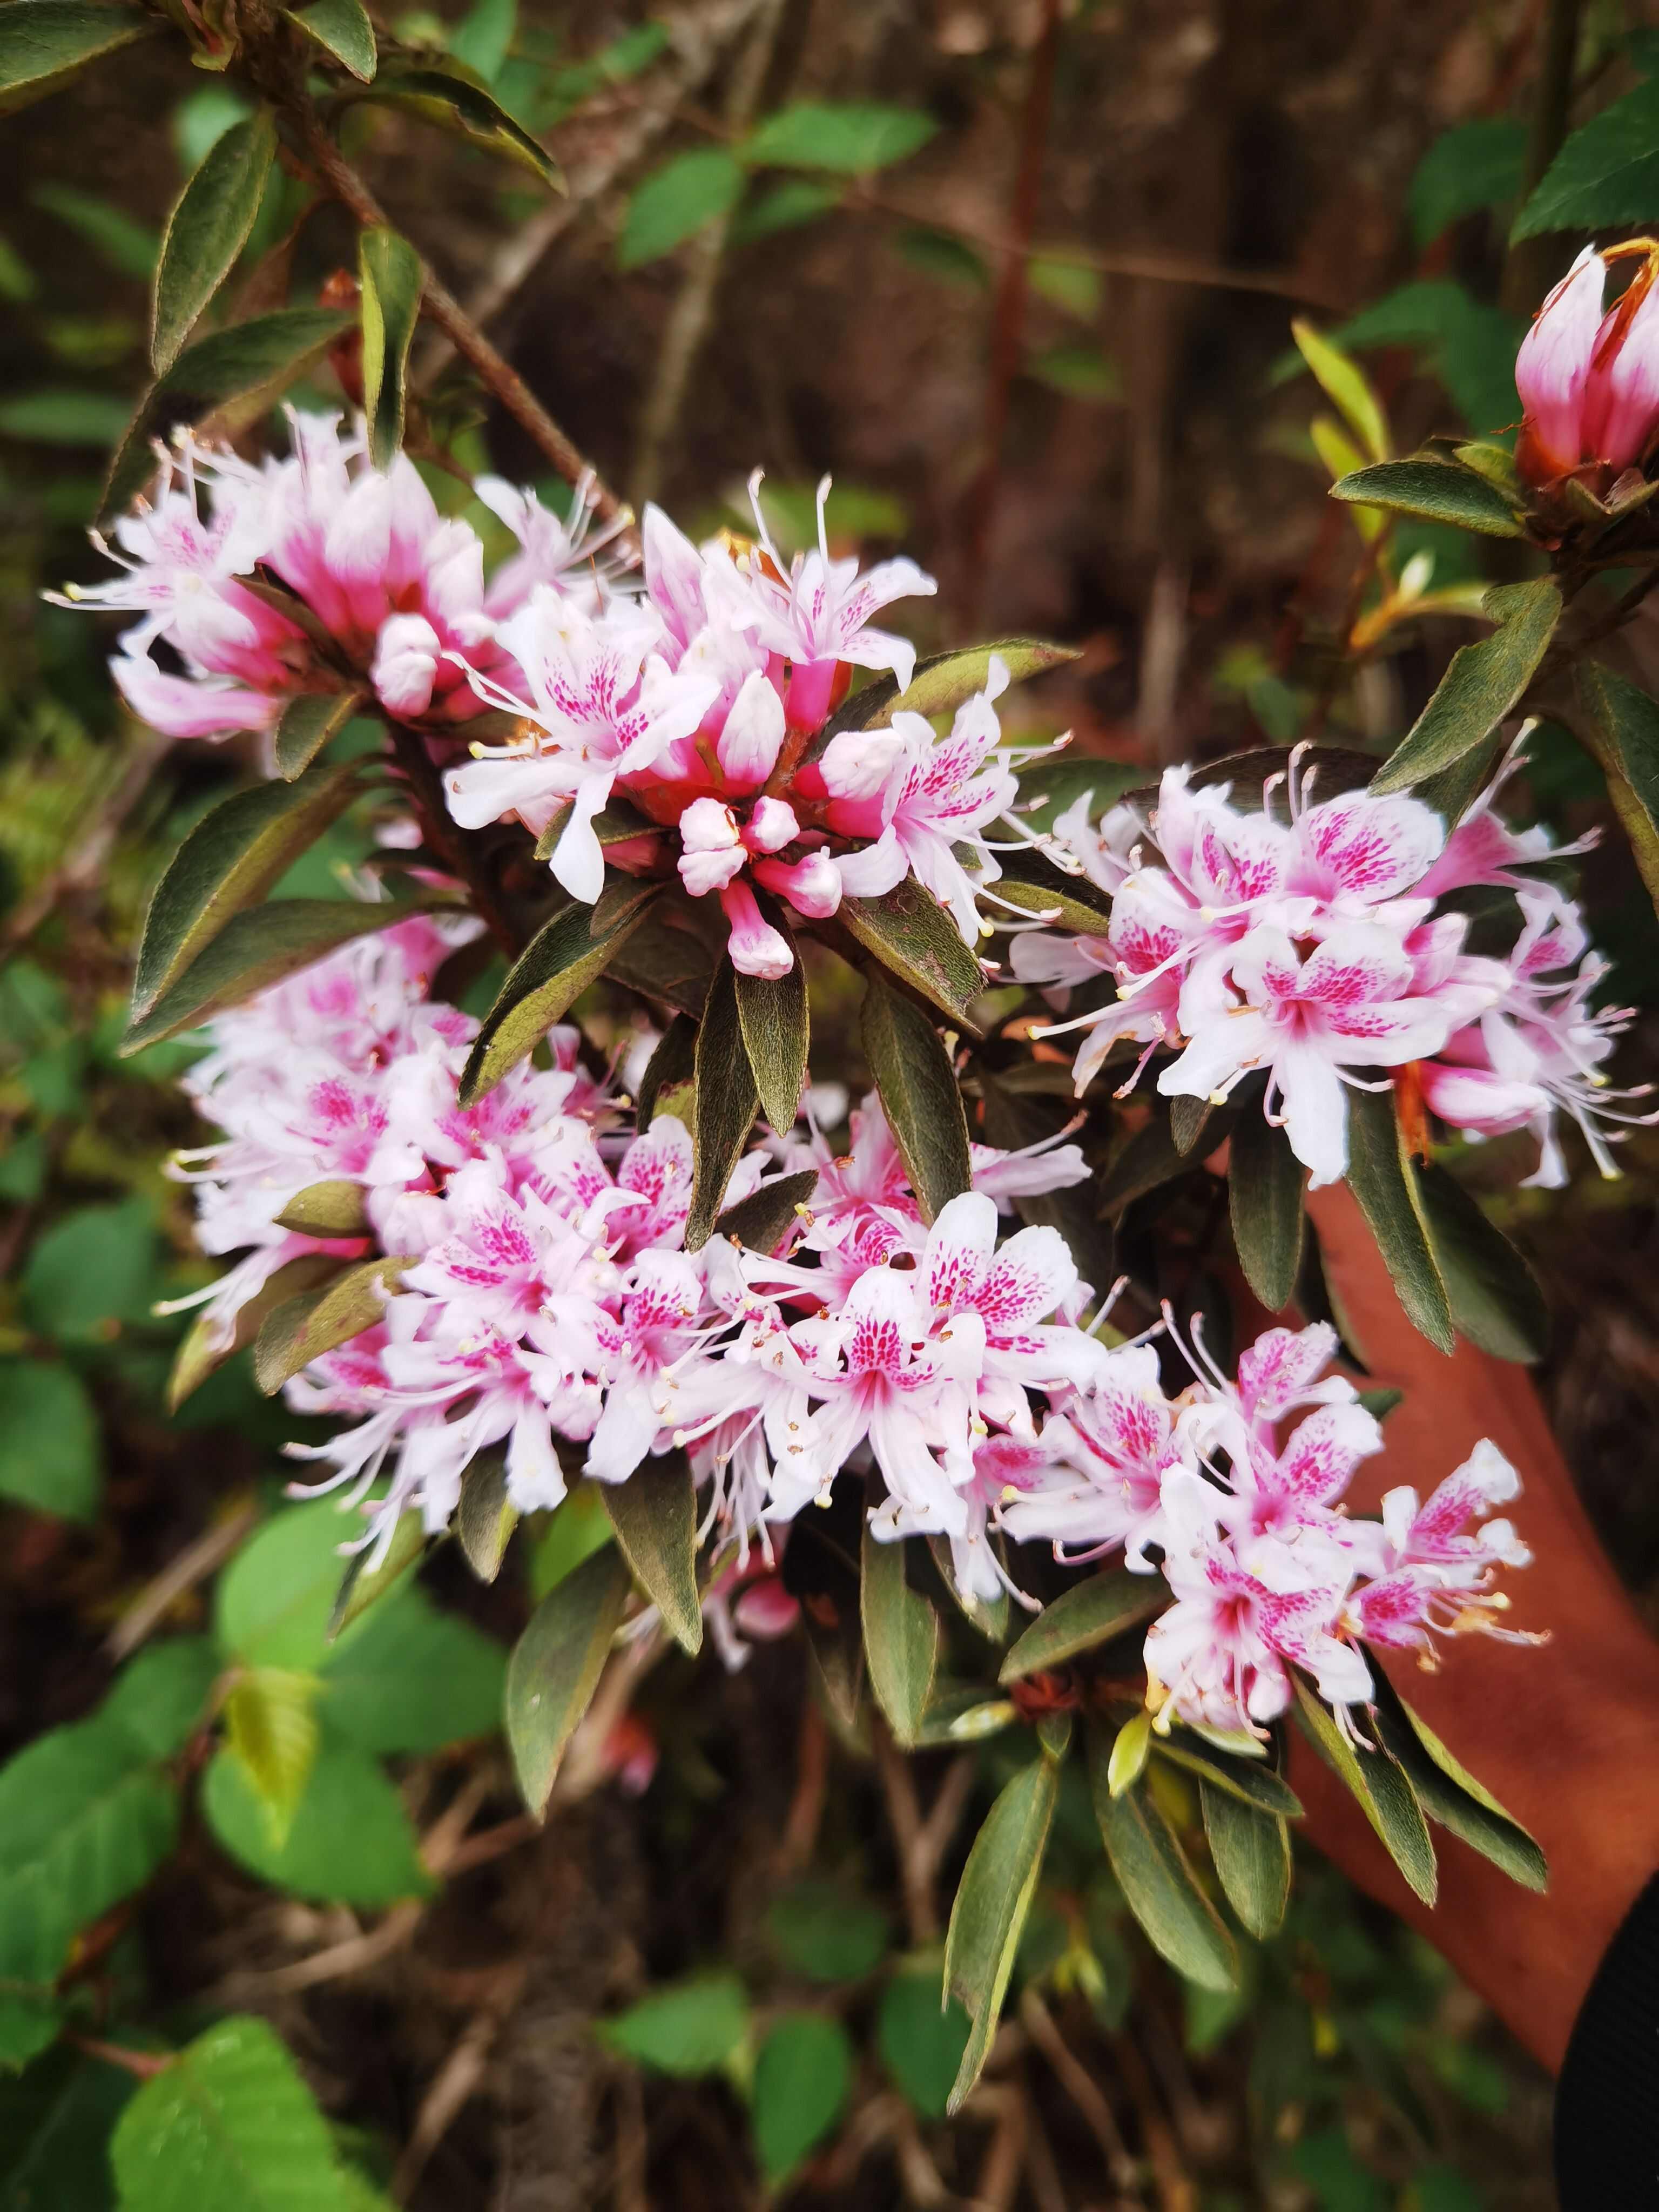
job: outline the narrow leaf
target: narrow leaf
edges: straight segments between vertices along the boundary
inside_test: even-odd
[[[738,1009],[735,973],[728,957],[716,971],[697,1036],[695,1060],[694,1186],[684,1243],[688,1251],[696,1251],[708,1240],[715,1217],[753,1126],[759,1103],[758,1091],[746,1054]]]
[[[1322,1757],[1349,1790],[1410,1887],[1423,1902],[1432,1906],[1437,1893],[1437,1869],[1421,1805],[1402,1766],[1387,1751],[1353,1743],[1342,1733],[1325,1705],[1299,1676],[1295,1678],[1297,1715],[1304,1731]]]
[[[299,777],[361,708],[368,695],[360,689],[349,689],[330,692],[298,694],[287,703],[277,723],[274,738],[274,757],[277,775],[289,783]]]
[[[387,470],[402,446],[407,404],[408,360],[418,319],[426,274],[418,254],[410,244],[389,228],[373,228],[359,234],[358,264],[362,298],[363,405],[369,428],[370,458],[374,468]]]
[[[1045,1756],[1015,1776],[999,1795],[969,1852],[951,1915],[945,1958],[945,1990],[957,1996],[974,2023],[951,2094],[948,2111],[958,2111],[978,2078],[988,2052],[1040,1871],[1058,1791],[1059,1768]]]
[[[363,83],[372,82],[377,68],[378,51],[373,24],[361,0],[312,0],[312,5],[283,11],[313,42]]]
[[[1372,462],[1385,462],[1389,453],[1389,435],[1382,405],[1362,370],[1348,356],[1302,318],[1292,320],[1291,331],[1297,345],[1323,391],[1343,417]]]
[[[303,1254],[280,1267],[237,1310],[228,1337],[222,1337],[216,1321],[199,1315],[180,1343],[169,1376],[167,1395],[167,1411],[173,1413],[205,1379],[227,1360],[254,1341],[268,1315],[290,1298],[328,1281],[342,1272],[344,1263],[332,1254]]]
[[[1304,1234],[1303,1191],[1306,1176],[1283,1129],[1271,1125],[1261,1110],[1242,1112],[1234,1127],[1230,1154],[1229,1193],[1231,1228],[1239,1259],[1250,1288],[1270,1311],[1278,1312],[1290,1302],[1301,1264]]]
[[[1543,1293],[1525,1258],[1486,1214],[1476,1199],[1443,1167],[1433,1163],[1417,1170],[1424,1217],[1435,1260],[1448,1295],[1453,1321],[1459,1333],[1494,1357],[1524,1364],[1536,1364],[1549,1349],[1550,1317]]]
[[[1548,1862],[1536,1841],[1457,1760],[1444,1744],[1384,1677],[1380,1679],[1375,1721],[1388,1750],[1400,1761],[1425,1813],[1528,1889],[1542,1894],[1548,1887]]]
[[[1516,708],[1547,652],[1562,608],[1561,594],[1553,581],[1544,579],[1502,587],[1486,594],[1485,610],[1499,625],[1489,637],[1459,649],[1416,724],[1372,780],[1371,788],[1379,794],[1404,789],[1448,767],[1485,740]]]
[[[135,968],[131,1010],[136,1018],[144,1016],[237,913],[258,902],[303,851],[349,806],[361,787],[355,764],[313,773],[290,783],[267,782],[234,794],[202,817],[177,850],[153,893]]]
[[[734,970],[737,1006],[744,1046],[758,1092],[762,1112],[778,1135],[787,1135],[799,1116],[801,1093],[806,1077],[810,1027],[805,976],[798,947],[790,974],[777,979],[758,977]]]
[[[554,159],[485,88],[467,78],[437,66],[413,67],[401,64],[382,70],[371,86],[355,97],[401,107],[484,150],[527,167],[543,183],[562,191],[564,184]]]
[[[1425,1222],[1417,1168],[1407,1153],[1392,1091],[1376,1093],[1355,1090],[1348,1092],[1348,1182],[1388,1267],[1403,1308],[1415,1327],[1443,1352],[1450,1352],[1455,1339],[1449,1301]]]
[[[641,1133],[649,1127],[659,1096],[690,1082],[694,1075],[696,1023],[684,1012],[676,1012],[671,1018],[647,1065],[639,1087],[637,1124]]]
[[[398,1273],[407,1261],[380,1256],[352,1265],[319,1287],[300,1292],[272,1310],[261,1326],[254,1347],[253,1364],[256,1383],[262,1392],[270,1396],[311,1361],[380,1322],[388,1297],[396,1293]]]
[[[1172,1115],[1159,1100],[1150,1120],[1133,1133],[1115,1157],[1099,1186],[1098,1202],[1103,1213],[1116,1218],[1133,1201],[1176,1177],[1191,1172],[1199,1164],[1189,1154],[1182,1152],[1175,1141]],[[1212,1142],[1218,1142],[1223,1125],[1217,1123]]]
[[[682,1452],[660,1459],[647,1459],[624,1482],[602,1485],[604,1501],[623,1553],[634,1576],[661,1615],[665,1626],[684,1650],[695,1656],[702,1645],[703,1623],[696,1574],[697,1514],[696,1487],[690,1464]]]
[[[511,969],[470,1053],[460,1085],[461,1103],[471,1106],[528,1054],[638,928],[656,895],[653,885],[635,886],[608,917],[609,926],[601,930],[597,909],[575,902],[560,910],[538,932]]]
[[[1215,1109],[1210,1098],[1182,1095],[1171,1097],[1169,1107],[1170,1135],[1176,1152],[1184,1158],[1190,1158],[1208,1127]]]
[[[399,1587],[404,1577],[423,1559],[429,1542],[421,1510],[411,1507],[399,1516],[384,1553],[376,1559],[373,1547],[360,1548],[351,1553],[331,1605],[325,1629],[325,1640],[331,1647],[350,1626]]]
[[[1303,1808],[1295,1795],[1279,1776],[1259,1759],[1231,1757],[1212,1748],[1185,1729],[1177,1728],[1156,1741],[1155,1754],[1194,1775],[1213,1790],[1228,1792],[1263,1811],[1285,1819],[1300,1818]]]
[[[463,1552],[474,1574],[484,1583],[494,1583],[503,1562],[507,1544],[520,1516],[508,1498],[505,1452],[494,1446],[475,1456],[463,1473],[453,1526]]]
[[[276,149],[276,130],[270,109],[263,106],[218,137],[192,176],[170,216],[163,234],[154,290],[150,347],[152,364],[159,374],[170,368],[193,325],[230,272],[251,233]]]
[[[988,1599],[963,1590],[956,1574],[950,1539],[932,1534],[924,1540],[945,1589],[971,1626],[989,1642],[1000,1648],[1006,1640],[1012,1604],[1006,1589],[1000,1589],[995,1599]]]
[[[1120,1568],[1104,1570],[1074,1585],[1048,1604],[1006,1653],[998,1674],[1004,1684],[1066,1662],[1072,1658],[1129,1630],[1160,1610],[1167,1601],[1167,1590],[1158,1577],[1133,1574]]]
[[[1575,668],[1571,707],[1565,710],[1574,733],[1592,754],[1606,775],[1611,797],[1651,901],[1659,910],[1659,703],[1633,684],[1602,665],[1585,659]]]
[[[1512,506],[1499,487],[1469,467],[1434,461],[1410,459],[1384,462],[1343,475],[1331,487],[1330,496],[1339,501],[1407,514],[1498,538],[1519,538],[1522,528]]]
[[[351,1239],[372,1234],[365,1204],[365,1186],[346,1178],[326,1180],[307,1187],[291,1198],[276,1218],[276,1224],[300,1233],[324,1238]]]
[[[880,677],[853,694],[832,718],[810,750],[814,756],[844,729],[866,730],[885,726],[895,711],[915,712],[929,718],[951,712],[986,689],[992,658],[1001,659],[1012,682],[1025,680],[1079,658],[1078,649],[1024,637],[1010,637],[919,660],[909,684],[902,693],[892,676]],[[1112,773],[1110,763],[1101,763],[1103,779]]]
[[[924,1219],[931,1223],[949,1200],[971,1188],[971,1159],[965,1115],[951,1056],[932,1019],[872,972],[867,980],[861,1018],[861,1036],[866,1058],[877,1081],[882,1103]]]
[[[530,1811],[539,1816],[544,1812],[564,1750],[592,1698],[631,1585],[628,1568],[618,1549],[607,1545],[566,1577],[538,1607],[508,1661],[505,1723],[520,1789]]]
[[[836,918],[860,945],[969,1034],[980,1034],[969,1018],[969,1005],[984,986],[985,977],[974,954],[964,944],[950,915],[912,878],[908,878],[893,890],[873,899],[844,898]]]
[[[94,4],[94,0],[10,0],[0,11],[0,113],[10,112],[58,88],[91,61],[155,33],[162,24],[134,7]]]
[[[798,1215],[811,1197],[818,1180],[818,1170],[811,1168],[765,1184],[720,1214],[714,1224],[714,1235],[737,1241],[750,1249],[769,1255],[781,1243],[787,1231],[795,1225]]]
[[[1289,1897],[1291,1871],[1290,1840],[1285,1820],[1249,1803],[1234,1793],[1200,1783],[1200,1795],[1206,1838],[1216,1871],[1230,1904],[1249,1934],[1262,1941],[1275,1934],[1282,1923]]]
[[[1233,1942],[1218,1915],[1202,1891],[1176,1836],[1143,1780],[1115,1797],[1109,1788],[1109,1747],[1099,1740],[1091,1747],[1091,1774],[1093,1805],[1112,1869],[1132,1912],[1155,1948],[1179,1972],[1201,1987],[1221,1993],[1237,1986],[1237,1965]]]
[[[863,1534],[860,1606],[866,1662],[872,1689],[899,1744],[908,1747],[915,1742],[931,1696],[939,1656],[941,1629],[939,1616],[926,1597],[908,1587],[903,1540],[880,1542],[867,1519]]]

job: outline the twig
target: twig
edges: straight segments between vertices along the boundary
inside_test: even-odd
[[[1020,2001],[1020,2016],[1034,2045],[1042,2054],[1101,2145],[1109,2178],[1120,2191],[1133,2191],[1138,2183],[1137,2163],[1129,2154],[1109,2100],[1088,2071],[1070,2048],[1036,1990],[1029,1987]]]
[[[1197,2188],[1187,2172],[1173,2128],[1159,2100],[1141,2053],[1133,2037],[1119,2033],[1110,2039],[1120,2072],[1136,2105],[1147,2158],[1151,2165],[1161,2212],[1198,2212]]]
[[[1060,0],[1043,0],[1042,28],[1032,58],[1021,121],[1020,150],[1013,198],[1012,232],[993,301],[981,465],[966,499],[962,599],[963,616],[970,630],[978,610],[1000,481],[1001,460],[1012,385],[1022,362],[1030,258],[1038,208],[1043,158],[1060,24]]]
[[[122,1662],[143,1644],[179,1598],[213,1571],[235,1549],[258,1517],[258,1507],[252,1500],[210,1528],[179,1553],[139,1594],[118,1617],[106,1642],[106,1652],[112,1662]]]
[[[982,2083],[974,2094],[972,2107],[976,2113],[994,2117],[997,2124],[978,2178],[974,2203],[985,2212],[1012,2212],[1025,2161],[1029,2106],[1025,2091],[1016,2082]]]
[[[155,731],[143,727],[135,738],[125,766],[106,803],[96,810],[86,830],[58,866],[15,908],[0,931],[0,951],[9,951],[23,944],[52,913],[65,893],[89,889],[102,878],[109,853],[124,820],[146,790],[153,770],[173,741]]]
[[[635,507],[642,508],[659,489],[664,456],[672,441],[692,373],[711,325],[721,270],[736,210],[730,210],[703,228],[686,246],[686,274],[671,313],[658,358],[656,373],[642,412],[630,489]],[[785,0],[759,0],[749,40],[735,70],[726,107],[726,124],[734,137],[742,137],[752,123],[770,65],[783,13]]]
[[[797,1740],[797,1780],[777,1856],[777,1874],[784,1880],[805,1868],[811,1857],[825,1806],[828,1769],[828,1732],[810,1680],[803,1695]]]
[[[281,1967],[229,1975],[206,2000],[232,2006],[255,2004],[346,1978],[387,1959],[411,1941],[425,1909],[420,1902],[409,1900],[393,1906],[376,1928]]]
[[[412,2131],[394,2169],[389,2193],[396,2203],[405,2203],[454,2118],[481,2083],[491,2049],[504,2023],[522,1996],[530,1970],[529,1960],[520,1960],[501,1968],[492,1996],[479,2008],[423,2095]]]
[[[872,1727],[878,1768],[896,1848],[910,1942],[919,1948],[935,1942],[940,1930],[926,1854],[925,1832],[911,1765],[896,1747],[887,1727],[878,1717],[872,1717]]]
[[[176,2063],[176,2054],[141,2051],[78,2033],[70,2033],[65,2039],[71,2045],[87,2054],[117,2067],[141,2080],[149,2080],[167,2070]]]
[[[392,752],[406,781],[427,847],[467,890],[471,902],[510,963],[521,949],[519,935],[486,877],[474,845],[459,831],[445,805],[441,781],[422,733],[390,717],[387,725]]]
[[[931,1884],[966,1809],[976,1780],[977,1766],[972,1753],[961,1753],[947,1770],[924,1822],[918,1851],[919,1865]]]
[[[636,2066],[619,2066],[614,2077],[615,2141],[613,2167],[613,2212],[650,2212],[647,2183],[647,2141],[642,2079]]]
[[[504,357],[477,326],[428,265],[425,270],[422,310],[441,330],[569,484],[590,478],[592,505],[602,520],[626,520],[631,538],[632,514],[599,476]],[[289,88],[283,100],[317,180],[366,228],[386,227],[388,219],[366,183],[335,146],[304,88]]]
[[[1071,2212],[1068,2201],[1052,2147],[1036,2100],[1027,2091],[1025,2100],[1027,2136],[1025,2149],[1025,2174],[1038,2212]]]
[[[564,1753],[550,1802],[550,1807],[580,1802],[603,1782],[607,1771],[605,1752],[611,1732],[628,1709],[641,1679],[664,1656],[669,1641],[659,1626],[611,1651],[593,1698]]]

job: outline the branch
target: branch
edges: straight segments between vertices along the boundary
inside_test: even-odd
[[[510,963],[522,949],[518,933],[480,866],[477,853],[452,819],[444,801],[441,782],[422,732],[390,718],[387,726],[394,757],[406,780],[426,845],[466,889],[471,903]]]

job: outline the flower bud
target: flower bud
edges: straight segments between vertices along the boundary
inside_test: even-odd
[[[1608,263],[1591,248],[1585,249],[1540,307],[1517,356],[1516,378],[1525,414],[1516,461],[1522,479],[1540,489],[1579,471],[1594,471],[1589,488],[1598,492],[1624,471],[1644,462],[1659,429],[1659,296],[1652,286],[1659,254],[1638,242],[1649,257],[1620,301],[1604,314],[1601,303]]]

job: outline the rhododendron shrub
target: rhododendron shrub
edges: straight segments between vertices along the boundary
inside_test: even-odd
[[[787,553],[751,480],[754,532],[696,542],[653,505],[634,524],[582,476],[562,512],[494,477],[447,501],[385,434],[385,358],[362,415],[291,413],[286,449],[258,459],[181,431],[145,495],[101,539],[118,572],[73,602],[128,617],[111,665],[128,704],[168,737],[237,744],[263,772],[198,823],[157,885],[137,962],[131,1046],[187,1036],[204,1142],[175,1163],[216,1260],[174,1370],[179,1400],[237,1350],[307,1423],[292,1488],[337,1505],[343,1618],[427,1546],[451,1539],[488,1580],[520,1519],[603,1516],[528,1622],[508,1670],[505,1723],[525,1796],[540,1812],[600,1683],[670,1642],[738,1666],[780,1635],[806,1639],[820,1695],[848,1740],[919,1748],[1023,1729],[1031,1743],[967,1863],[945,1967],[973,2021],[957,2099],[984,2062],[1066,1759],[1085,1758],[1105,1851],[1152,1942],[1193,1978],[1222,1988],[1237,1973],[1235,1943],[1170,1827],[1159,1769],[1198,1781],[1220,1893],[1250,1934],[1278,1925],[1291,1876],[1285,1730],[1299,1726],[1350,1787],[1419,1896],[1436,1893],[1430,1816],[1526,1882],[1543,1882],[1541,1856],[1402,1698],[1400,1667],[1455,1664],[1460,1636],[1496,1635],[1528,1666],[1524,1477],[1487,1442],[1355,1510],[1349,1486],[1382,1448],[1385,1415],[1331,1309],[1304,1193],[1346,1180],[1419,1329],[1535,1358],[1548,1319],[1525,1266],[1449,1165],[1490,1144],[1531,1184],[1616,1170],[1618,1143],[1649,1111],[1612,1072],[1625,1023],[1571,890],[1575,854],[1509,811],[1534,714],[1580,727],[1619,791],[1630,687],[1583,658],[1571,611],[1599,532],[1623,526],[1652,437],[1650,270],[1611,309],[1594,255],[1547,301],[1516,369],[1528,422],[1519,458],[1376,459],[1338,496],[1534,541],[1551,571],[1506,586],[1391,757],[1313,742],[1164,772],[1156,787],[1005,734],[1012,686],[1068,657],[1030,638],[917,656],[934,582],[904,557],[866,566],[828,528]],[[266,901],[281,874],[327,829],[357,843],[349,896]],[[812,1049],[812,1001],[859,994],[858,1046]],[[611,1716],[611,1771],[647,1786],[649,1731]],[[1403,574],[1365,619],[1380,633],[1414,602]],[[1224,1351],[1247,1288],[1260,1310],[1237,1355]]]

